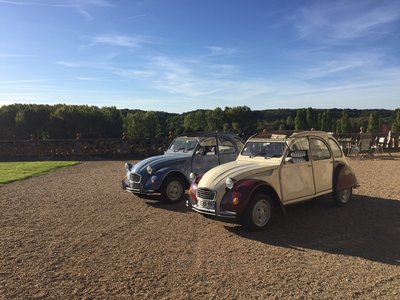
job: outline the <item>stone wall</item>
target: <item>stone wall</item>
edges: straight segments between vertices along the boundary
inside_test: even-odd
[[[20,160],[67,159],[82,159],[113,158],[144,157],[161,154],[166,150],[169,144],[168,138],[139,138],[137,139],[77,139],[79,140],[72,139],[36,141],[19,140],[15,141],[0,141],[0,161]],[[392,133],[390,141],[383,147],[388,151],[399,151],[399,133]],[[359,138],[359,134],[343,134],[335,136],[339,140],[349,139],[353,142]],[[371,136],[371,146],[384,134],[366,134]],[[346,148],[349,143],[340,143]]]
[[[81,139],[77,140],[71,139],[60,140],[30,141],[23,140],[13,141],[0,141],[0,160],[42,159],[81,159],[104,158],[121,158],[135,156],[149,156],[161,154],[167,149],[169,142],[167,138],[162,138],[146,139],[141,139]]]

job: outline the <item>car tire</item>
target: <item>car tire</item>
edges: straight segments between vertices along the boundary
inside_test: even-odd
[[[164,181],[161,188],[161,198],[163,202],[168,203],[175,203],[181,200],[185,194],[185,190],[184,185],[182,181],[179,177],[175,176],[168,176]]]
[[[345,189],[333,192],[333,200],[336,205],[342,207],[346,205],[350,202],[352,195],[352,188],[349,188]]]
[[[256,231],[263,230],[268,224],[271,220],[273,212],[273,203],[271,197],[263,193],[259,193],[252,197],[242,217],[242,222],[243,226],[251,230]]]

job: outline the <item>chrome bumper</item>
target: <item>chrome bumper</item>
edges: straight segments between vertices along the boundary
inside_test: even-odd
[[[238,214],[235,212],[228,211],[222,210],[215,210],[200,208],[195,205],[192,205],[189,200],[186,201],[186,206],[199,213],[218,217],[234,219],[238,217]]]

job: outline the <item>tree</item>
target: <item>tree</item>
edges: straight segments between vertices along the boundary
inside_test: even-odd
[[[223,131],[223,127],[226,122],[226,118],[225,114],[222,110],[221,108],[217,107],[217,108],[211,111],[211,110],[206,112],[206,120],[207,124],[206,129],[208,131]]]
[[[184,125],[183,123],[186,132],[191,132],[202,131],[206,130],[207,124],[206,116],[206,112],[203,110],[197,110],[199,111],[191,112],[189,113],[184,116]]]
[[[334,131],[334,124],[331,112],[328,108],[328,110],[326,110],[326,131]]]
[[[337,128],[337,129],[341,130],[336,133],[350,133],[351,131],[351,123],[350,123],[348,110],[342,110],[342,115],[339,121],[340,123],[339,128]]]
[[[35,138],[44,138],[48,136],[48,130],[47,126],[49,121],[50,110],[48,106],[40,105],[22,105],[18,110],[15,116],[15,120],[16,132],[17,136],[24,139],[28,138],[32,133]]]
[[[183,116],[181,115],[175,115],[170,117],[166,120],[166,124],[168,133],[171,132],[172,132],[174,136],[176,136],[182,134],[184,131],[183,120]]]
[[[157,137],[161,136],[161,127],[159,121],[158,116],[156,112],[152,111],[144,112],[141,111],[133,113],[129,113],[126,117],[124,121],[124,129],[128,136],[128,137],[135,138],[145,137],[148,138]]]
[[[239,107],[228,108],[230,107],[225,107],[225,113],[232,127],[237,133],[246,135],[251,132],[255,131],[257,122],[256,121],[253,117],[252,113],[250,108],[246,106],[237,106]],[[236,123],[235,125],[232,123]]]
[[[367,132],[379,132],[381,129],[379,117],[378,113],[375,111],[376,112],[372,112],[369,116],[369,120],[367,130]]]
[[[310,107],[308,107],[306,113],[307,125],[306,129],[316,128],[317,127],[317,123],[315,114],[314,110]]]
[[[293,130],[295,127],[295,121],[291,115],[289,115],[286,120],[286,128],[289,130]]]
[[[297,113],[295,119],[295,130],[306,130],[307,128],[307,121],[306,110],[304,109],[300,109],[296,111],[298,112]]]
[[[16,126],[15,121],[15,117],[18,111],[15,105],[11,106],[12,105],[8,106],[4,106],[0,107],[0,140],[10,140],[15,138],[16,136],[16,132],[15,130]]]
[[[392,132],[400,132],[400,109],[396,109],[394,113],[394,121],[392,125]]]

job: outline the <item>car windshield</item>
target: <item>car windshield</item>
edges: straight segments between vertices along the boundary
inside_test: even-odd
[[[194,138],[177,138],[172,141],[167,151],[167,153],[178,153],[176,152],[185,153],[189,153],[193,154],[194,151],[198,143],[196,139]]]
[[[247,142],[241,153],[241,155],[252,157],[262,157],[267,158],[282,157],[286,145],[284,141],[251,141]]]

